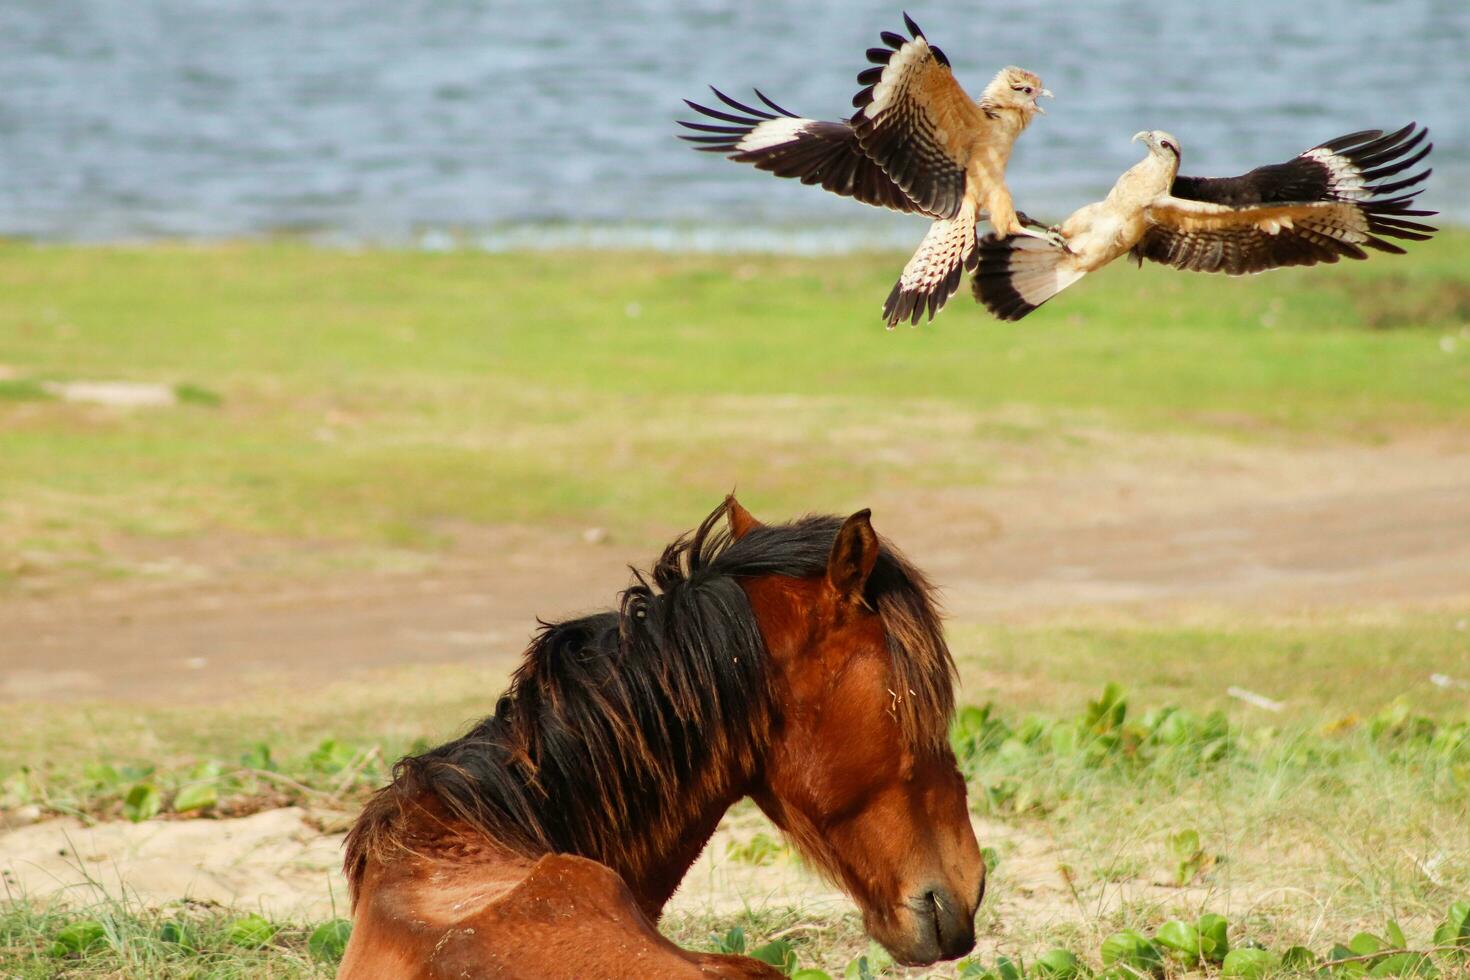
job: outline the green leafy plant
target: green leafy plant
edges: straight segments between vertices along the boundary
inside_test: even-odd
[[[726,931],[723,935],[719,934],[711,934],[710,939],[712,949],[716,952],[725,954],[742,955],[746,952],[747,945],[745,933],[743,927],[735,926]]]
[[[123,801],[123,812],[127,819],[135,823],[150,819],[160,811],[162,802],[158,789],[150,783],[137,783],[129,790]]]
[[[1436,946],[1460,947],[1470,954],[1470,902],[1456,902],[1450,908],[1446,918],[1437,928],[1434,934],[1434,942]]]
[[[873,978],[887,974],[895,965],[893,958],[881,945],[870,941],[866,952],[849,962],[844,971],[844,978]]]
[[[319,771],[330,774],[339,773],[354,761],[357,753],[351,746],[335,739],[328,738],[322,741],[308,757],[308,764]]]
[[[219,803],[219,784],[221,776],[221,768],[218,763],[210,762],[196,767],[190,777],[179,789],[172,802],[172,808],[175,812],[182,813],[214,807]]]
[[[1051,949],[1037,958],[1034,965],[1034,972],[1040,977],[1050,980],[1077,980],[1088,975],[1087,969],[1075,955],[1066,949]]]
[[[1283,969],[1299,973],[1309,973],[1314,970],[1318,962],[1317,957],[1307,948],[1299,945],[1288,948],[1281,956],[1281,965]]]
[[[313,930],[308,939],[308,950],[316,959],[331,963],[339,962],[344,953],[351,934],[351,922],[342,918],[337,918],[320,925]]]
[[[179,946],[188,950],[197,951],[200,946],[197,929],[190,923],[177,920],[171,920],[163,923],[159,929],[159,937],[161,941]]]
[[[798,960],[790,942],[783,939],[779,939],[764,944],[749,951],[748,956],[773,966],[789,976],[797,970]]]
[[[1201,958],[1209,963],[1221,964],[1230,951],[1230,945],[1228,937],[1228,922],[1223,916],[1213,913],[1204,913],[1197,921]]]
[[[1201,961],[1201,935],[1198,925],[1184,922],[1176,919],[1167,922],[1159,928],[1154,938],[1155,943],[1178,960],[1187,965],[1195,965]]]
[[[81,956],[106,946],[108,942],[107,930],[101,922],[95,919],[83,919],[68,924],[56,933],[50,951],[52,957]]]
[[[1253,948],[1239,948],[1230,951],[1225,957],[1221,967],[1222,977],[1239,978],[1246,980],[1256,980],[1267,975],[1280,965],[1279,959],[1268,950]]]
[[[1193,881],[1203,871],[1213,865],[1213,860],[1206,855],[1202,849],[1198,832],[1191,828],[1176,832],[1169,837],[1169,850],[1174,861],[1173,879],[1176,887],[1183,887]]]
[[[277,927],[258,914],[251,914],[234,920],[228,925],[226,933],[228,941],[234,945],[247,948],[259,948],[269,943],[279,931]]]
[[[275,772],[279,771],[278,767],[272,756],[271,746],[264,742],[256,742],[241,755],[240,764],[247,769],[269,772]]]
[[[1164,970],[1164,960],[1160,949],[1150,940],[1134,930],[1123,930],[1107,938],[1101,945],[1101,959],[1105,966],[1119,965],[1144,974],[1162,975]]]

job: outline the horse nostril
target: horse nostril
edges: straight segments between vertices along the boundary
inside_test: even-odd
[[[934,936],[943,958],[951,959],[968,953],[974,946],[973,925],[974,909],[965,909],[952,893],[941,888],[927,890],[923,897],[932,911]]]
[[[942,950],[944,946],[944,915],[945,911],[944,904],[937,891],[932,889],[923,894],[929,916],[933,923],[936,946]]]

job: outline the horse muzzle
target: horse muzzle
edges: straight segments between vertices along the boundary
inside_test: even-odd
[[[978,904],[957,897],[946,887],[936,886],[906,900],[898,919],[906,928],[897,935],[879,939],[897,961],[906,966],[926,966],[940,960],[951,960],[966,955],[975,947],[974,918]]]

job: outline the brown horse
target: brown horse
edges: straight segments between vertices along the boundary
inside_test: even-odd
[[[860,906],[866,930],[904,964],[923,965],[969,952],[986,872],[968,816],[964,784],[946,737],[953,709],[953,665],[926,580],[873,532],[866,509],[845,520],[814,516],[776,527],[759,524],[731,496],[692,533],[669,545],[651,572],[622,594],[619,610],[557,624],[545,624],[493,713],[462,738],[397,764],[392,783],[372,797],[346,841],[346,865],[354,906],[354,930],[338,976],[351,978],[568,977],[780,977],[773,969],[749,958],[685,952],[658,935],[653,923],[731,804],[750,795],[807,860],[833,878]]]

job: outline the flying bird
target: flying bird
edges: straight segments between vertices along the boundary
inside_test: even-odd
[[[679,121],[695,135],[681,135],[703,151],[715,152],[782,177],[792,177],[864,203],[928,216],[935,219],[883,306],[883,316],[890,327],[906,319],[916,324],[926,310],[930,320],[958,288],[963,270],[974,266],[977,221],[987,218],[999,236],[1030,236],[1060,245],[1057,234],[1027,227],[1029,220],[1017,212],[1003,178],[1013,143],[1036,115],[1044,113],[1037,100],[1052,96],[1034,73],[1013,66],[1000,70],[975,101],[959,85],[943,52],[904,14],[910,37],[883,31],[884,46],[867,50],[873,66],[856,76],[863,87],[852,100],[857,113],[843,121],[823,121],[796,116],[755,90],[764,108],[745,105],[712,88],[713,93],[731,112],[685,100],[691,108],[718,123]]]
[[[1377,130],[1352,133],[1313,147],[1284,163],[1260,167],[1236,178],[1179,177],[1180,143],[1165,131],[1146,131],[1133,136],[1147,145],[1148,155],[1120,177],[1105,200],[1078,209],[1058,227],[1065,244],[996,235],[981,239],[971,285],[976,299],[1001,319],[1018,320],[1087,274],[1128,253],[1141,266],[1144,259],[1186,270],[1244,275],[1282,267],[1336,262],[1342,257],[1366,259],[1365,248],[1402,255],[1404,249],[1385,239],[1426,240],[1438,229],[1411,219],[1437,213],[1410,208],[1431,170],[1391,180],[1421,162],[1431,150],[1426,130],[1412,124],[1387,135]]]

